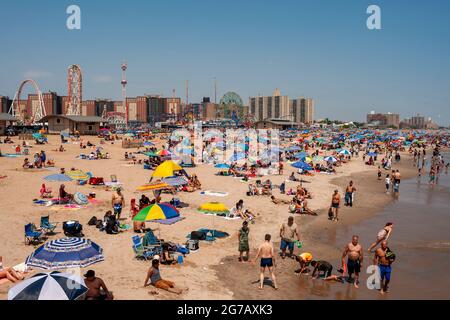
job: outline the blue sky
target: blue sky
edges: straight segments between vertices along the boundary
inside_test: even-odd
[[[29,76],[37,81],[42,91],[54,90],[62,95],[67,93],[66,73],[68,65],[77,64],[82,66],[84,79],[83,98],[88,99],[100,97],[119,99],[121,95],[120,80],[120,64],[125,59],[128,63],[128,97],[143,94],[162,94],[170,96],[175,88],[177,96],[185,97],[184,83],[188,78],[190,85],[190,102],[198,102],[204,96],[214,97],[213,78],[217,77],[219,97],[227,91],[236,91],[247,103],[248,97],[260,94],[269,95],[277,88],[290,97],[307,96],[316,100],[316,119],[327,116],[334,119],[363,120],[370,110],[399,112],[402,118],[421,113],[444,125],[450,125],[450,0],[423,1],[401,0],[389,1],[367,0],[280,0],[276,1],[240,0],[142,0],[114,1],[16,0],[1,2],[0,32],[2,47],[0,51],[0,94],[13,96],[21,80]],[[366,26],[366,9],[371,4],[380,5],[382,14],[382,30],[369,31]],[[80,5],[82,15],[82,29],[71,31],[66,28],[66,7],[72,4]]]

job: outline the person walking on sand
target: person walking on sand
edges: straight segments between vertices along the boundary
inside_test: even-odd
[[[347,244],[343,251],[342,258],[342,262],[343,266],[347,265],[347,268],[344,268],[344,270],[347,269],[348,277],[348,281],[354,283],[355,288],[360,288],[358,287],[359,281],[359,275],[362,267],[363,261],[363,251],[362,247],[359,243],[359,236],[354,235],[351,242]],[[347,263],[344,261],[347,256]],[[354,281],[352,275],[355,274]]]
[[[390,176],[391,175],[387,174],[385,180],[386,193],[389,193],[391,181]]]
[[[353,184],[353,181],[350,181],[349,185],[346,187],[345,198],[345,205],[348,206],[352,207],[353,203],[353,195],[356,190],[356,189]]]
[[[294,258],[293,253],[294,249],[294,245],[296,238],[299,242],[300,240],[300,235],[298,231],[298,227],[296,223],[294,223],[294,217],[290,216],[287,223],[283,223],[281,226],[280,231],[281,244],[280,246],[282,259],[285,259],[286,255],[286,249],[290,249],[289,250],[290,257]]]
[[[338,214],[341,199],[338,189],[334,190],[334,193],[332,197],[332,202],[331,207],[333,211],[333,218],[330,220],[335,221],[339,221]]]
[[[373,263],[374,265],[378,265],[380,274],[380,281],[381,279],[380,288],[380,293],[383,294],[389,292],[388,288],[391,278],[392,267],[391,266],[395,259],[395,254],[391,251],[387,245],[387,241],[385,240],[381,243],[381,247],[376,250],[375,253]]]
[[[380,230],[377,235],[377,240],[369,247],[367,251],[370,253],[372,253],[373,248],[374,248],[379,245],[382,241],[387,241],[390,236],[392,233],[394,225],[392,222],[388,222],[383,229]]]
[[[239,259],[240,262],[244,262],[244,259],[243,254],[245,251],[246,255],[245,259],[249,262],[249,234],[248,221],[244,221],[242,227],[239,231],[238,235],[239,251],[240,254]]]
[[[116,192],[113,194],[112,199],[112,205],[114,212],[114,213],[117,217],[117,220],[120,220],[121,213],[123,208],[125,205],[125,200],[123,195],[121,191],[121,188],[117,188]]]
[[[263,290],[264,280],[264,276],[266,268],[268,268],[270,274],[272,279],[273,285],[276,290],[278,289],[274,272],[274,268],[276,267],[274,250],[273,246],[271,242],[271,235],[266,233],[264,243],[261,244],[259,248],[256,256],[255,261],[261,256],[260,271],[260,284],[259,289]]]

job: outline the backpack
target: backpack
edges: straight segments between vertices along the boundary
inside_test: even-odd
[[[93,226],[97,224],[97,218],[94,216],[89,220],[88,224],[89,226]]]

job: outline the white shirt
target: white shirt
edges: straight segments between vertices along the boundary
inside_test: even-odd
[[[390,184],[390,179],[388,176],[385,180],[386,184]]]

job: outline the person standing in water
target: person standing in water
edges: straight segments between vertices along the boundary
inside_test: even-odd
[[[264,243],[261,244],[258,250],[257,257],[256,255],[255,262],[261,256],[260,271],[260,284],[259,289],[263,290],[264,280],[264,276],[266,268],[269,270],[273,283],[275,289],[278,289],[274,272],[274,267],[276,266],[275,259],[274,249],[271,242],[271,235],[266,233]]]
[[[380,294],[389,293],[388,286],[391,279],[391,275],[392,269],[391,265],[395,260],[395,256],[392,252],[387,245],[387,241],[385,240],[381,243],[381,247],[376,250],[375,253],[373,263],[374,265],[378,265],[380,273],[380,281],[381,279],[380,288]]]
[[[359,243],[359,236],[354,235],[351,242],[347,244],[343,251],[342,258],[342,262],[343,266],[347,265],[348,281],[353,282],[355,287],[358,288],[359,280],[359,275],[362,267],[363,259],[363,251],[362,247]],[[347,256],[347,263],[344,261]],[[352,275],[355,274],[354,281]]]

